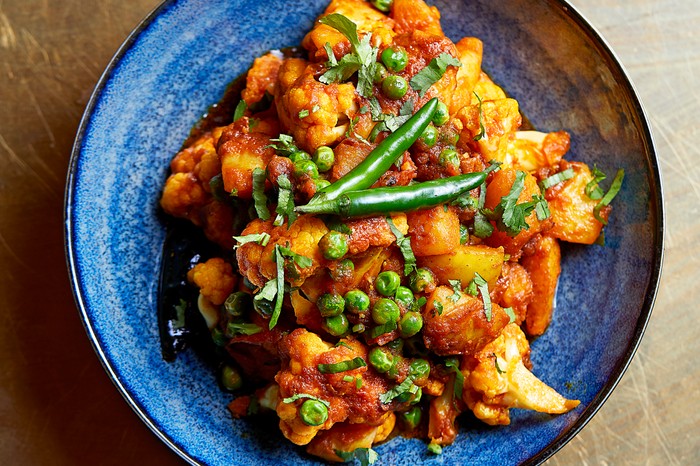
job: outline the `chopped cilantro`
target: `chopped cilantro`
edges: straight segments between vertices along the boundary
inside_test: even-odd
[[[252,193],[255,209],[258,216],[261,220],[268,220],[270,217],[270,213],[267,204],[267,197],[265,194],[266,172],[262,169],[257,167],[252,171],[252,187],[253,193]]]
[[[436,310],[438,314],[438,315],[442,315],[442,313],[444,309],[443,304],[439,301],[435,300],[433,304],[434,310]]]
[[[427,446],[427,450],[431,453],[435,455],[439,455],[442,454],[443,450],[441,446],[439,444],[435,443],[431,443]]]
[[[459,280],[448,280],[453,289],[454,293],[447,298],[454,303],[456,303],[461,297],[461,292],[462,290],[461,285],[461,281]]]
[[[498,374],[505,374],[505,371],[501,369],[498,363],[498,356],[494,353],[492,353],[492,355],[494,359],[494,364]]]
[[[299,150],[296,145],[292,136],[285,134],[280,134],[278,138],[269,140],[274,143],[265,147],[270,147],[274,148],[279,155],[288,156]]]
[[[456,399],[461,399],[462,397],[464,382],[464,376],[460,370],[459,366],[459,362],[457,358],[450,358],[445,361],[445,367],[451,370],[455,374],[454,387],[453,397]]]
[[[477,209],[474,219],[474,235],[482,239],[490,237],[493,233],[494,229],[492,225],[488,220],[486,216],[482,211],[485,203],[486,189],[486,183],[484,182],[480,187],[480,192],[478,200]]]
[[[509,323],[515,322],[516,318],[514,311],[512,307],[508,307],[503,309],[508,316],[509,318]]]
[[[378,454],[371,448],[358,448],[351,452],[347,452],[339,450],[334,450],[334,453],[344,462],[350,462],[354,458],[358,459],[361,465],[362,466],[369,466],[375,463],[378,458]]]
[[[341,32],[349,41],[351,45],[351,53],[346,54],[339,62],[335,57],[329,45],[325,47],[329,59],[327,63],[328,69],[319,79],[323,84],[347,81],[356,71],[358,75],[357,93],[368,99],[372,96],[373,80],[377,63],[378,48],[371,46],[371,34],[366,34],[361,41],[357,33],[357,24],[341,14],[333,13],[318,20],[323,24],[327,25]]]
[[[274,328],[277,323],[281,310],[283,302],[284,290],[284,260],[280,250],[280,246],[275,244],[275,259],[277,272],[277,276],[275,280],[276,286],[276,296],[275,305],[269,324],[269,329]]]
[[[293,260],[294,263],[301,268],[306,268],[310,267],[313,263],[312,259],[310,258],[296,253],[287,247],[279,246],[280,254],[285,258]]]
[[[481,295],[484,306],[484,311],[487,321],[490,322],[492,317],[492,305],[488,288],[488,285],[485,279],[479,274],[475,272],[475,276],[473,282],[478,289]]]
[[[549,188],[569,179],[573,178],[575,174],[573,168],[569,168],[565,170],[550,176],[541,181],[540,181],[539,185],[542,192]]]
[[[347,343],[343,341],[339,341],[335,346],[337,347],[341,346],[345,347],[349,349],[352,349],[352,347]]]
[[[299,110],[298,117],[301,119],[308,117],[310,114],[309,110],[308,109],[304,109],[300,111]]]
[[[247,110],[247,106],[246,102],[242,99],[241,99],[236,106],[234,111],[233,120],[234,122],[243,117],[246,110]]]
[[[364,367],[367,365],[365,361],[362,357],[357,357],[350,360],[342,361],[337,363],[323,364],[318,364],[317,367],[320,372],[324,374],[333,374],[347,371],[356,369],[360,367]]]
[[[270,236],[268,233],[263,232],[263,233],[252,234],[241,236],[233,236],[233,239],[238,243],[234,247],[235,250],[242,245],[248,243],[254,242],[262,246],[266,246],[269,242]]]
[[[412,377],[408,376],[402,383],[396,386],[384,393],[379,396],[379,399],[382,404],[387,404],[397,397],[405,393],[410,393],[414,394],[418,391],[418,387],[414,383]]]
[[[278,202],[276,210],[278,215],[274,223],[275,226],[279,226],[283,224],[285,215],[288,219],[288,227],[296,220],[297,216],[295,212],[294,200],[294,196],[291,182],[286,174],[281,174],[277,179],[277,181],[279,188]]]
[[[292,403],[300,399],[309,399],[317,401],[321,403],[328,408],[330,408],[330,403],[327,401],[306,393],[299,393],[287,398],[285,398],[281,401],[286,404]]]
[[[600,188],[599,183],[606,179],[607,175],[603,172],[599,170],[595,164],[593,168],[592,173],[593,178],[588,182],[584,189],[585,194],[592,200],[597,200],[602,198],[604,194],[603,190]]]
[[[609,205],[616,196],[620,190],[625,174],[623,169],[619,169],[609,189],[594,209],[594,214],[595,218],[603,224],[607,226],[607,220],[600,216],[600,212],[602,208]]]
[[[423,97],[430,87],[440,79],[444,74],[448,66],[452,66],[461,67],[462,65],[460,61],[448,53],[444,52],[437,57],[431,60],[428,66],[419,71],[410,81],[410,85],[415,91],[419,92],[420,97]]]
[[[411,310],[414,311],[420,312],[427,302],[427,298],[423,296],[413,302],[411,306]]]
[[[479,123],[480,127],[480,131],[474,136],[473,140],[478,141],[485,137],[486,135],[485,131],[485,127],[483,123],[483,114],[482,105],[483,103],[481,97],[475,92],[473,92],[478,101]]]
[[[392,220],[391,217],[387,216],[386,220],[392,232],[396,238],[396,243],[402,253],[404,260],[404,275],[408,275],[413,271],[417,271],[416,259],[411,246],[410,237],[405,236],[397,229]]]

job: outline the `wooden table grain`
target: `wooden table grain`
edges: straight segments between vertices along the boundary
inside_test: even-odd
[[[157,5],[158,0],[42,0],[0,0],[0,262],[3,266],[0,275],[0,464],[31,465],[122,465],[129,464],[174,465],[183,463],[145,427],[123,400],[105,374],[86,337],[73,302],[64,260],[62,229],[63,189],[72,143],[82,111],[99,76],[116,49],[138,21]],[[700,464],[700,377],[698,325],[700,321],[700,162],[700,98],[700,11],[697,0],[572,0],[576,8],[588,18],[610,44],[634,81],[652,123],[663,177],[667,218],[666,251],[661,287],[649,328],[629,369],[607,403],[582,432],[547,463],[553,465],[681,465]]]

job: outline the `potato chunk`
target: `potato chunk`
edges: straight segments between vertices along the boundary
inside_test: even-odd
[[[493,287],[501,272],[501,268],[504,261],[504,251],[502,247],[495,248],[483,245],[458,245],[453,251],[445,254],[418,258],[418,266],[430,268],[441,284],[446,284],[451,280],[459,279],[465,288],[474,278],[477,272]]]
[[[452,207],[446,210],[441,205],[436,207],[407,213],[407,216],[412,249],[416,257],[432,256],[450,253],[460,247],[460,225],[457,213]]]
[[[449,287],[441,286],[434,291],[429,298],[423,313],[424,320],[423,335],[424,342],[427,348],[437,354],[443,356],[459,354],[472,354],[494,339],[505,326],[509,323],[510,319],[504,310],[497,304],[492,304],[492,315],[490,321],[486,318],[483,301],[462,291],[456,300],[455,291]]]
[[[522,230],[513,237],[495,227],[493,233],[490,237],[485,239],[486,243],[494,247],[502,246],[507,254],[514,256],[520,253],[521,248],[532,238],[543,229],[545,223],[538,220],[535,209],[525,218],[528,228]],[[495,209],[503,197],[508,195],[516,178],[516,170],[510,169],[504,169],[495,173],[487,188],[485,203],[485,207],[489,209]],[[517,202],[519,204],[531,201],[535,195],[542,195],[535,179],[531,174],[525,174],[524,185]]]
[[[481,73],[481,68],[483,49],[483,42],[477,38],[471,37],[465,37],[455,44],[457,49],[459,59],[462,65],[457,72],[457,86],[453,96],[450,111],[451,114],[455,114],[462,108],[471,104],[473,97],[473,92],[477,82]]]
[[[429,6],[422,0],[394,0],[393,2],[391,15],[396,22],[396,31],[400,33],[405,33],[416,30],[440,36],[444,35],[440,23],[440,13],[436,6]]]
[[[482,104],[472,104],[464,107],[457,113],[456,118],[462,122],[464,127],[461,134],[460,140],[472,146],[476,146],[484,161],[495,160],[502,163],[505,159],[509,140],[520,126],[522,121],[517,100],[512,99],[486,100],[482,97]],[[482,136],[478,141],[474,140],[480,135]],[[481,135],[482,124],[484,129],[483,135]]]
[[[533,297],[527,308],[526,321],[527,333],[533,336],[542,335],[550,323],[553,311],[554,297],[558,279],[561,270],[560,263],[561,253],[557,239],[547,236],[543,236],[534,244],[532,255],[525,255],[521,260],[521,264],[528,272],[532,281]]]
[[[567,165],[574,170],[574,177],[547,190],[546,195],[554,225],[550,233],[553,237],[570,242],[585,244],[593,244],[598,238],[603,227],[602,223],[596,219],[593,212],[595,207],[599,201],[590,199],[585,193],[585,188],[589,181],[593,178],[589,168],[584,162],[572,162]],[[607,207],[600,211],[601,218],[607,219],[611,208]]]

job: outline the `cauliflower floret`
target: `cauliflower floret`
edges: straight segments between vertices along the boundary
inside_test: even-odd
[[[275,96],[275,100],[282,129],[292,135],[300,148],[312,153],[319,147],[333,144],[345,134],[348,122],[358,111],[357,98],[353,84],[349,83],[328,85],[320,83],[314,76],[319,66],[309,64],[303,59],[287,59],[280,68],[279,80]],[[309,114],[302,118],[298,115],[304,110]]]
[[[454,398],[454,376],[451,376],[443,391],[440,396],[433,398],[430,403],[428,431],[428,436],[433,444],[442,445],[449,445],[453,443],[457,435],[457,428],[455,421],[460,412],[459,406]]]
[[[200,294],[206,298],[214,305],[221,305],[232,292],[236,284],[237,280],[233,274],[232,265],[221,258],[212,258],[203,263],[198,264],[188,272],[187,277],[189,281],[197,286],[200,290]]]
[[[385,440],[395,427],[396,417],[394,413],[389,412],[385,414],[385,421],[379,426],[373,426],[361,424],[340,423],[333,426],[330,430],[319,432],[306,448],[308,453],[332,462],[346,462],[347,458],[338,456],[338,451],[350,455],[357,449],[370,449],[373,445]]]
[[[248,107],[260,101],[266,93],[273,95],[277,80],[279,69],[283,61],[281,53],[277,52],[270,52],[265,55],[255,59],[253,65],[248,72],[246,78],[246,88],[242,91],[241,96]]]
[[[462,371],[465,377],[463,400],[479,419],[490,425],[506,425],[510,424],[509,409],[514,408],[528,409],[551,414],[559,414],[566,413],[580,404],[579,400],[568,400],[536,377],[527,369],[524,361],[529,361],[530,348],[526,338],[519,326],[513,323],[503,329],[501,335],[472,357],[463,359]]]
[[[570,136],[564,131],[549,133],[544,133],[536,131],[516,131],[513,138],[509,139],[504,160],[504,167],[510,167],[531,172],[542,168],[546,168],[554,166],[559,163],[568,150],[570,145]]]
[[[390,409],[379,401],[379,395],[389,390],[388,381],[366,366],[333,374],[324,374],[319,371],[318,365],[336,363],[360,357],[366,361],[368,349],[365,345],[355,339],[344,339],[343,345],[335,346],[325,342],[317,335],[299,327],[282,339],[278,349],[283,360],[282,368],[275,378],[280,387],[280,401],[277,406],[277,413],[280,418],[280,427],[286,438],[299,445],[308,444],[320,430],[329,430],[335,423],[344,422],[374,426],[382,425],[386,420],[385,415]],[[327,420],[319,426],[310,426],[303,422],[297,413],[304,400],[304,398],[287,404],[282,400],[299,394],[304,394],[313,396],[329,403]],[[362,379],[361,385],[354,380]]]
[[[482,102],[463,107],[455,116],[463,123],[463,129],[459,141],[463,141],[460,147],[466,149],[470,148],[479,152],[484,162],[493,160],[504,162],[506,158],[506,151],[508,147],[508,142],[520,126],[522,121],[517,101],[513,99],[486,100],[482,98]],[[474,140],[480,136],[479,141]],[[482,135],[482,126],[484,131]]]
[[[373,7],[364,0],[333,0],[326,9],[321,17],[335,13],[343,15],[355,23],[360,37],[367,33],[372,33],[372,46],[390,43],[391,39],[394,34],[394,21]],[[324,48],[326,42],[332,47],[336,56],[339,60],[350,51],[350,44],[346,37],[334,28],[317,22],[314,27],[305,37],[302,42],[302,46],[308,50],[312,61],[324,61],[328,58]]]

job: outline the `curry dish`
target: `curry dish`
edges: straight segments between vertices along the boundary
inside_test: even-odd
[[[235,394],[229,408],[235,419],[267,412],[276,414],[284,437],[327,461],[376,461],[374,446],[398,435],[423,438],[430,452],[438,454],[456,439],[458,415],[467,411],[488,425],[509,425],[511,407],[558,415],[576,408],[580,401],[567,399],[533,375],[528,338],[544,334],[551,320],[560,264],[560,241],[588,244],[599,243],[623,174],[620,170],[606,193],[599,185],[606,175],[584,163],[564,160],[570,141],[568,133],[523,130],[519,105],[481,70],[483,44],[478,38],[466,37],[454,43],[442,33],[439,11],[419,0],[333,0],[293,55],[273,51],[253,61],[231,123],[202,133],[173,158],[160,203],[165,212],[201,227],[208,239],[230,252],[195,265],[186,277],[199,291],[198,307],[215,343],[228,358],[221,373],[223,387]]]

